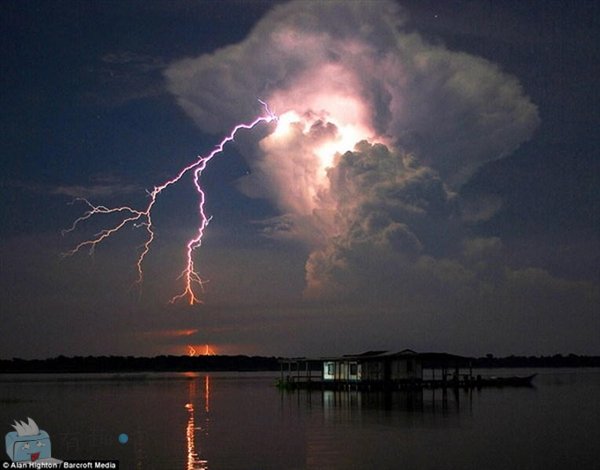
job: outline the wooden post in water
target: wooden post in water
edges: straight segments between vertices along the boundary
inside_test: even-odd
[[[460,369],[458,364],[456,362],[455,365],[453,379],[453,385],[454,387],[458,387],[459,386],[460,376]]]

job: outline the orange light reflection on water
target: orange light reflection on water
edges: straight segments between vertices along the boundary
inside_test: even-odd
[[[208,470],[208,460],[200,458],[199,451],[199,445],[197,452],[196,439],[197,431],[202,431],[205,436],[209,435],[207,427],[209,419],[208,414],[210,407],[209,403],[210,391],[210,381],[209,376],[205,376],[204,384],[205,400],[205,424],[204,428],[200,427],[196,427],[195,420],[195,411],[193,403],[196,395],[196,380],[190,381],[189,390],[189,401],[185,406],[188,412],[188,419],[186,429],[187,455],[187,470]]]
[[[208,414],[210,410],[210,380],[209,375],[205,376],[205,412],[207,413],[207,417],[206,419],[208,422]]]

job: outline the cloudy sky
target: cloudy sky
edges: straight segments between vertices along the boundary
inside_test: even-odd
[[[222,354],[307,355],[338,354],[373,349],[447,351],[463,354],[600,354],[599,283],[600,267],[598,95],[600,8],[592,2],[425,0],[351,2],[199,1],[7,1],[0,3],[2,75],[0,152],[0,357],[40,358],[59,355],[185,354],[190,346],[207,345]],[[236,125],[261,120],[251,129],[241,129],[199,175],[209,223],[192,258],[199,282],[186,292],[186,243],[197,236],[202,218],[192,170],[152,199],[152,190],[207,156]],[[85,245],[129,219],[133,219],[101,243]],[[143,282],[138,283],[137,263],[142,254]],[[257,100],[265,100],[276,119]]]

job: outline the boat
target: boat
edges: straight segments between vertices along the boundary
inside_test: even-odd
[[[532,386],[532,382],[536,375],[535,373],[527,376],[515,376],[497,377],[493,376],[489,377],[477,377],[476,384],[483,386]]]

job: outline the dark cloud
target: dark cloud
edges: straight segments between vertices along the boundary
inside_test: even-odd
[[[99,105],[110,107],[120,106],[132,101],[158,97],[165,94],[162,72],[167,66],[167,62],[163,57],[139,53],[132,51],[119,51],[105,54],[94,64],[86,67],[85,74],[91,77],[98,84],[94,88],[83,91],[81,95],[84,101],[90,104]]]
[[[51,193],[58,195],[64,195],[73,198],[81,198],[85,199],[96,198],[102,198],[104,199],[119,195],[129,194],[139,192],[141,188],[137,185],[127,184],[116,185],[114,184],[94,184],[87,186],[78,185],[70,186],[59,186],[52,189]]]
[[[446,189],[437,173],[428,167],[420,166],[414,157],[394,151],[381,144],[372,145],[366,142],[360,142],[354,151],[343,154],[328,172],[330,183],[329,190],[325,197],[334,214],[336,233],[325,242],[325,247],[312,253],[306,265],[308,296],[337,294],[358,291],[359,286],[373,282],[379,285],[380,275],[395,278],[394,272],[399,270],[401,266],[423,254],[440,252],[441,244],[450,245],[459,238],[453,223],[455,211],[452,194]],[[445,246],[443,252],[451,251],[450,246]]]

